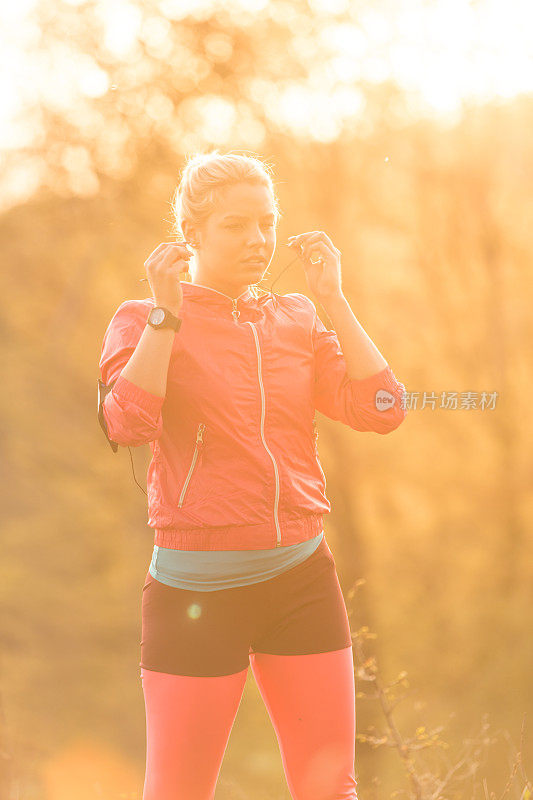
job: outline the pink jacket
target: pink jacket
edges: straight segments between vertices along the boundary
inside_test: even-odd
[[[127,300],[118,307],[105,332],[99,365],[103,383],[112,386],[101,406],[109,440],[122,446],[149,443],[153,455],[147,473],[148,501],[148,525],[155,529],[155,545],[186,550],[264,549],[301,543],[323,531],[323,516],[332,509],[325,493],[326,481],[318,456],[315,409],[355,430],[389,433],[400,425],[407,413],[401,402],[404,389],[389,366],[364,380],[350,380],[337,335],[322,324],[313,302],[301,293],[259,295],[249,288],[236,299],[208,287],[183,281],[182,325],[174,340],[168,373],[166,397],[149,393],[120,375],[142,335],[154,299]]]

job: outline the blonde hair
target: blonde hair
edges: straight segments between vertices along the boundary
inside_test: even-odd
[[[185,219],[195,226],[201,226],[218,205],[223,196],[226,187],[243,182],[260,183],[270,190],[273,200],[276,225],[281,215],[278,199],[274,187],[272,166],[257,157],[230,152],[221,154],[217,148],[206,153],[197,153],[188,157],[181,173],[180,181],[173,195],[171,204],[173,217],[171,233],[179,241],[185,241],[182,224]]]

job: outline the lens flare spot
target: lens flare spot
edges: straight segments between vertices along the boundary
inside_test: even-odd
[[[197,619],[201,616],[202,610],[200,604],[193,603],[188,607],[187,612],[188,616],[192,619]]]

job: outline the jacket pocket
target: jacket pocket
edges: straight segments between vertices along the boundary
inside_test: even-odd
[[[178,508],[182,507],[197,463],[198,457],[204,447],[203,436],[206,426],[204,423],[199,423],[197,433],[195,447],[188,472],[180,493],[178,501]]]

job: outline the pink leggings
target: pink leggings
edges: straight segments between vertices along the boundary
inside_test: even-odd
[[[293,800],[357,800],[354,766],[355,740],[355,698],[352,646],[337,651],[293,656],[250,653],[250,665],[277,735],[286,778]],[[218,677],[198,677],[169,674],[140,668],[145,701],[147,738],[146,771],[143,800],[212,800],[226,747],[242,695],[248,670]]]
[[[355,749],[355,696],[351,631],[333,556],[324,538],[316,550],[305,561],[273,578],[254,584],[208,592],[190,591],[166,585],[147,574],[142,599],[141,678],[145,701],[147,741],[146,773],[143,800],[212,800],[227,743],[243,692],[249,665],[252,671],[276,732],[285,772],[293,800],[357,800],[354,763]]]

